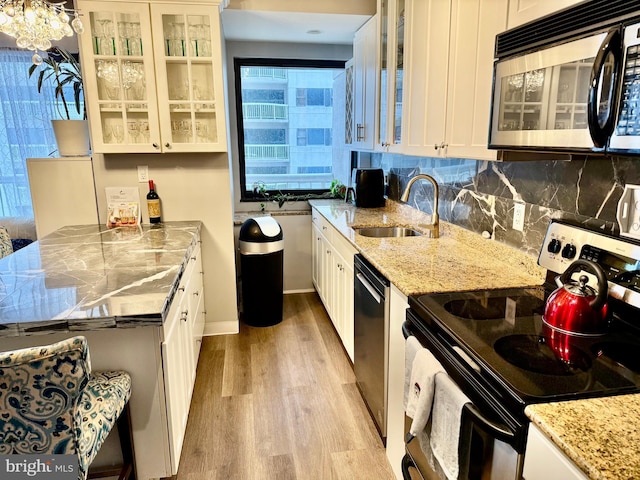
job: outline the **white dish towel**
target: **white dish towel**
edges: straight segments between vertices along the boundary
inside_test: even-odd
[[[408,399],[412,367],[416,353],[423,348],[415,336],[408,336],[405,342],[405,367],[404,390],[403,406],[406,412]]]
[[[458,452],[459,448],[462,410],[465,404],[471,402],[466,396],[446,373],[441,373],[436,376],[431,434],[430,439],[430,444],[433,452],[448,480],[457,480],[460,466]]]
[[[408,417],[412,418],[412,423],[410,429],[410,433],[412,437],[417,436],[426,426],[432,411],[436,374],[444,371],[443,367],[428,349],[421,348],[416,351],[412,364],[409,383],[406,389],[407,393],[407,398],[405,411]]]

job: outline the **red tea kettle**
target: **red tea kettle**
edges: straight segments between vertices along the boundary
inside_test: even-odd
[[[580,259],[573,262],[556,281],[561,286],[548,297],[545,307],[543,321],[550,327],[564,332],[576,334],[600,334],[605,333],[608,324],[607,311],[608,283],[604,272],[598,264],[587,260]],[[597,293],[592,287],[587,285],[588,278],[585,274],[580,276],[577,282],[571,279],[571,274],[581,268],[595,275],[598,281]]]

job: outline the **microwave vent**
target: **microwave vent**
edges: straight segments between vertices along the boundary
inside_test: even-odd
[[[551,14],[518,27],[506,31],[496,36],[495,53],[496,58],[526,53],[548,44],[559,43],[568,39],[587,35],[599,30],[603,30],[615,24],[625,22],[640,16],[640,0],[592,0],[582,2],[576,5]]]

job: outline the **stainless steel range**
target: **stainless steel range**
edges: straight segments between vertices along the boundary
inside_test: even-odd
[[[527,404],[640,392],[640,253],[640,244],[555,221],[549,227],[537,262],[548,270],[547,283],[537,288],[477,291],[423,295],[410,298],[404,330],[405,336],[414,335],[441,363],[449,375],[473,403],[464,407],[460,443],[461,479],[521,478],[529,422],[523,411]],[[586,335],[551,332],[542,320],[546,299],[556,287],[554,280],[576,259],[589,260],[599,265],[605,273],[609,288],[607,329],[604,334]],[[405,478],[416,478],[414,473],[433,479],[433,473],[418,443],[413,440],[407,444],[407,454],[402,462]],[[594,276],[577,268],[576,277],[585,274],[592,284]]]

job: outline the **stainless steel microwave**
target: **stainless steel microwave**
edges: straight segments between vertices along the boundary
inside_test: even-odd
[[[489,148],[504,150],[526,150],[580,153],[608,153],[626,155],[640,155],[640,1],[627,2],[592,0],[506,32],[497,36],[489,138]],[[627,10],[620,12],[618,3],[624,4]],[[596,10],[600,3],[603,9]]]

